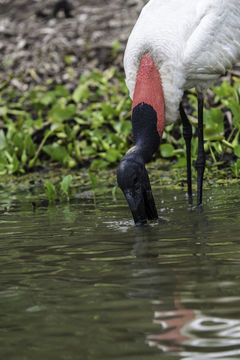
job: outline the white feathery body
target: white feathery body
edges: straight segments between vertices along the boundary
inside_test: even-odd
[[[165,124],[173,123],[177,119],[179,106],[184,90],[194,87],[199,91],[203,91],[211,85],[215,80],[235,63],[240,57],[240,0],[150,0],[143,9],[133,29],[128,41],[124,58],[124,65],[126,76],[126,83],[130,92],[130,96],[133,97],[140,60],[145,53],[150,53],[159,71],[163,87],[165,106]]]

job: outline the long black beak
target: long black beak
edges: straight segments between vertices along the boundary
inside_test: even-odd
[[[146,224],[148,220],[156,220],[158,217],[157,211],[151,188],[149,182],[149,187],[147,190],[144,185],[137,188],[123,190],[125,196],[128,203],[133,216],[134,221],[136,226],[140,226]]]

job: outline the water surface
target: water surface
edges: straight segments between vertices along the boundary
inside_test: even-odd
[[[93,198],[87,195],[70,203],[47,207],[39,202],[34,212],[32,205],[33,195],[0,193],[0,206],[8,208],[0,214],[0,264],[1,268],[0,295],[0,359],[16,360],[69,359],[114,359],[129,360],[178,359],[185,360],[240,359],[240,185],[204,190],[204,211],[193,211],[188,207],[183,190],[154,189],[160,220],[142,228],[134,228],[126,203],[119,193],[117,203],[109,196],[98,196],[95,205]]]

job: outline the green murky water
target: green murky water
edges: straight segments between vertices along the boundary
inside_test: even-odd
[[[9,360],[76,359],[118,359],[125,360],[142,359],[146,360],[159,359],[203,360],[216,359],[240,359],[240,185],[235,186],[214,188],[204,191],[204,208],[202,212],[189,210],[183,191],[173,190],[155,190],[155,196],[161,220],[145,228],[134,228],[123,197],[115,204],[111,197],[98,197],[96,208],[91,198],[79,199],[68,205],[49,207],[40,206],[33,212],[31,201],[25,194],[13,195],[10,209],[0,215],[0,264],[1,268],[0,293],[0,358]],[[8,195],[1,192],[0,205],[9,204]]]

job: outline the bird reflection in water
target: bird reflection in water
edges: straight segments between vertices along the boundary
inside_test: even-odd
[[[156,347],[165,353],[174,353],[180,355],[182,360],[202,360],[204,355],[209,359],[226,359],[226,357],[231,357],[231,359],[239,359],[240,353],[240,320],[223,318],[209,315],[204,315],[201,310],[195,310],[183,308],[179,299],[175,298],[174,304],[176,309],[171,310],[155,311],[153,322],[161,326],[161,332],[149,335],[146,340],[147,344],[152,347]]]
[[[156,311],[154,313],[154,323],[160,325],[162,329],[161,333],[149,335],[147,341],[150,346],[156,346],[164,352],[180,352],[180,345],[189,339],[189,335],[185,333],[184,329],[195,317],[195,312],[190,309],[186,309],[182,308],[179,300],[176,298],[174,302],[175,308],[174,310]]]

